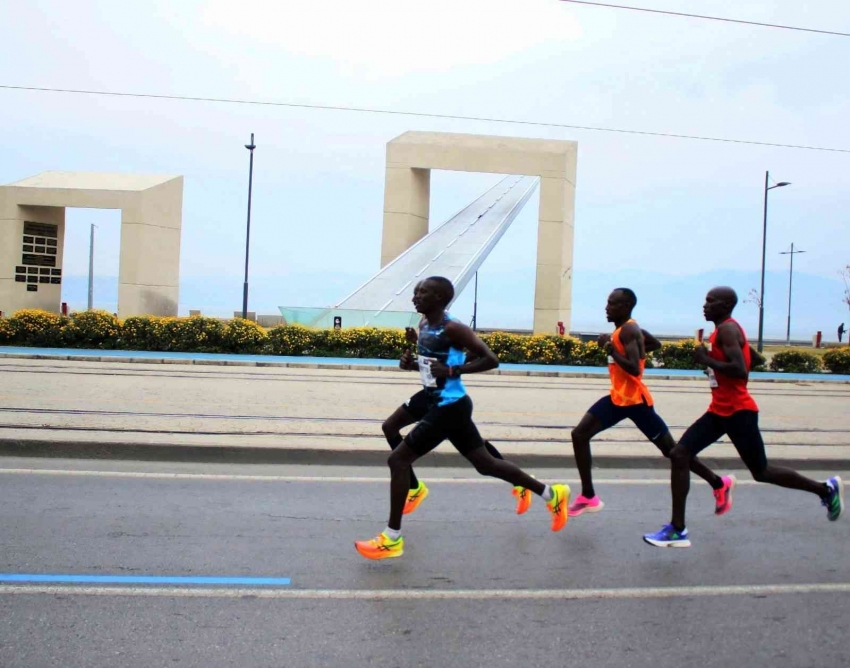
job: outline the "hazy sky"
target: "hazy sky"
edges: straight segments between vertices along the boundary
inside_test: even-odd
[[[847,69],[850,39],[574,5],[553,0],[306,1],[114,2],[0,2],[0,84],[324,104],[477,116],[699,135],[850,149]],[[821,152],[517,125],[217,103],[119,98],[0,90],[0,183],[52,169],[168,173],[185,175],[182,274],[186,280],[233,278],[233,291],[192,307],[240,306],[249,134],[257,133],[251,258],[252,281],[265,296],[254,308],[270,313],[279,304],[299,305],[299,281],[328,281],[328,302],[344,295],[379,267],[385,142],[410,129],[570,139],[579,142],[575,261],[576,291],[583,275],[650,271],[667,277],[671,286],[693,285],[696,312],[705,292],[698,276],[727,270],[746,274],[738,288],[756,287],[750,274],[759,272],[764,171],[794,185],[771,192],[768,271],[787,276],[787,258],[778,254],[793,242],[808,252],[795,259],[795,270],[831,287],[794,297],[815,304],[827,323],[848,319],[837,271],[850,262],[850,153]],[[492,315],[507,303],[530,323],[537,206],[529,205],[482,269],[482,308]],[[635,5],[850,32],[850,2],[633,0]],[[65,272],[83,275],[87,270],[88,222],[98,223],[98,274],[117,275],[118,213],[69,210]],[[432,183],[432,225],[440,222],[493,183],[497,176],[435,172]],[[577,294],[574,320],[595,324],[599,309]],[[786,295],[774,294],[771,323],[784,325]],[[664,285],[644,299],[664,300]]]

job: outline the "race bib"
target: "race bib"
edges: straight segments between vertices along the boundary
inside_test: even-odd
[[[709,381],[710,388],[715,388],[719,387],[716,375],[714,369],[710,368],[707,368],[707,373]]]
[[[418,358],[418,363],[420,374],[420,376],[423,387],[428,388],[437,387],[437,381],[433,376],[431,370],[431,363],[437,361],[436,359],[419,355]]]
[[[610,355],[608,355],[607,359],[607,363],[610,365],[616,364],[614,358]]]

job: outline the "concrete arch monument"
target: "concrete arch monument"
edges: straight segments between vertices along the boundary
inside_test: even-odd
[[[9,312],[24,308],[37,308],[56,312],[60,307],[66,207],[121,209],[121,236],[119,274],[118,312],[120,317],[144,314],[177,316],[182,215],[183,176],[144,175],[77,172],[46,172],[0,188],[0,311]]]

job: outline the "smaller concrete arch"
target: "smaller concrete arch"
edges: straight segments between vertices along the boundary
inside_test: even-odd
[[[50,171],[0,187],[0,311],[11,312],[24,308],[35,308],[57,312],[60,308],[66,207],[121,209],[118,311],[120,317],[145,314],[171,316],[177,315],[178,304],[183,185],[183,176]]]

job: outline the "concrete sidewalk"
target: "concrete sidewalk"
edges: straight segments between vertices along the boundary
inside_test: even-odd
[[[389,450],[381,431],[381,421],[418,388],[416,375],[397,371],[163,365],[4,358],[0,360],[0,455],[246,463],[384,465]],[[526,467],[573,467],[569,432],[591,404],[608,392],[608,379],[485,375],[464,379],[476,404],[476,421],[484,437],[494,442],[506,456]],[[792,383],[752,383],[752,389],[762,408],[761,420],[770,459],[801,469],[829,469],[850,467],[850,419],[847,414],[850,385],[796,382]],[[594,439],[594,464],[606,468],[667,468],[667,463],[630,423],[623,423]],[[709,398],[707,383],[685,378],[669,380],[649,379],[659,413],[666,419],[676,437],[706,409]],[[707,451],[704,458],[718,468],[741,468],[740,461],[729,442],[721,442]],[[423,466],[456,466],[464,463],[448,444],[423,460]]]

